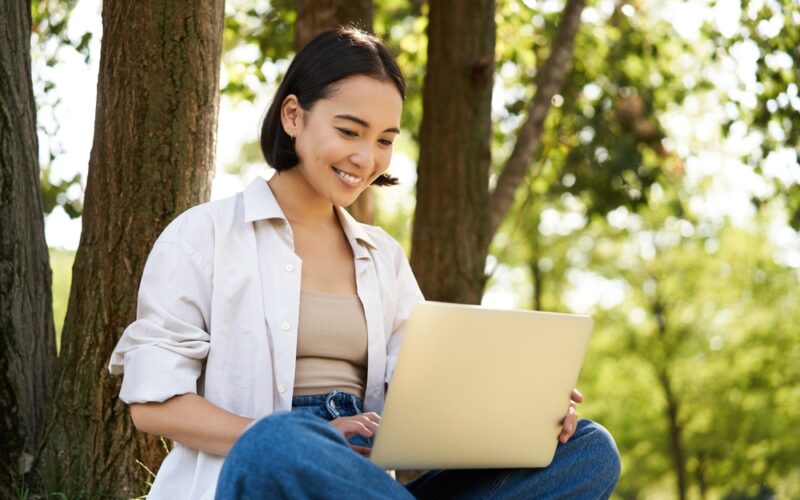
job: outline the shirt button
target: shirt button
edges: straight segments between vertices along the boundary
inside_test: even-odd
[[[285,264],[285,270],[288,272],[293,272],[294,268],[295,267],[291,264],[287,264],[286,266]]]
[[[284,385],[280,384],[277,388],[280,394],[281,393],[285,393],[286,391],[286,387]]]
[[[289,331],[291,327],[291,326],[288,322],[284,322],[281,324],[281,328],[285,331]]]

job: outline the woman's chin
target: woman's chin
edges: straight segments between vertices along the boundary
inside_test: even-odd
[[[362,192],[360,191],[355,194],[341,194],[334,197],[332,201],[335,206],[343,208],[346,208],[354,204],[358,199]]]

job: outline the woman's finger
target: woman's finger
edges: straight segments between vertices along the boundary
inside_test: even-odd
[[[572,401],[570,401],[567,412],[560,422],[563,426],[565,424],[567,420],[571,413],[577,413],[577,407],[576,402]]]
[[[372,436],[373,432],[362,422],[358,421],[351,421],[351,429],[356,433],[360,435],[368,437]]]
[[[348,417],[360,423],[366,427],[371,432],[370,436],[377,432],[379,425],[380,418],[377,414],[373,413],[366,414],[362,414],[356,415],[352,417]]]
[[[584,397],[581,392],[577,389],[573,389],[571,396],[571,399],[577,403],[581,403],[584,401]]]
[[[342,417],[332,420],[330,424],[334,425],[348,440],[356,434],[371,438],[377,430],[378,426],[379,425],[366,418],[357,416],[353,417]]]
[[[575,403],[571,403],[569,408],[567,414],[563,420],[562,431],[559,436],[559,441],[565,444],[574,433],[577,427],[577,420],[578,420],[576,408],[574,404]]]
[[[381,419],[380,415],[374,412],[369,412],[365,413],[359,414],[364,417],[370,421],[375,423],[378,424],[380,423]]]

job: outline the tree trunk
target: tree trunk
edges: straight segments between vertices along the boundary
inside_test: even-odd
[[[371,33],[373,29],[373,0],[296,0],[297,13],[295,47],[296,52],[301,49],[318,34],[326,30],[342,25],[353,25]],[[347,209],[358,221],[373,225],[375,216],[374,205],[374,194],[371,187],[366,189],[352,205]]]
[[[542,304],[543,284],[543,276],[539,264],[539,258],[535,258],[529,263],[532,279],[533,288],[532,299],[532,309],[536,311],[543,311],[544,309]]]
[[[368,32],[372,32],[373,26],[373,0],[296,0],[297,13],[295,47],[297,52],[317,35],[323,31],[342,25],[354,25]]]
[[[666,369],[662,369],[659,373],[658,377],[666,402],[666,416],[668,420],[670,455],[676,475],[676,484],[679,500],[685,500],[687,497],[687,473],[686,458],[682,442],[683,429],[679,419],[679,405],[671,385],[671,380]]]
[[[223,0],[194,0],[178,3],[165,0],[141,3],[118,0],[105,0],[103,7],[103,35],[93,147],[90,159],[81,238],[75,261],[68,311],[63,332],[58,391],[53,406],[52,425],[40,468],[49,490],[93,498],[108,494],[130,497],[142,495],[151,476],[144,467],[156,471],[165,453],[164,446],[153,436],[135,432],[126,405],[117,399],[121,380],[106,371],[110,355],[124,328],[135,319],[137,289],[145,261],[157,234],[180,212],[208,199],[214,170],[214,148],[218,109],[221,45],[224,11]]]
[[[680,419],[680,410],[678,397],[675,392],[672,385],[672,379],[669,372],[669,365],[672,358],[672,351],[666,316],[666,304],[657,297],[651,305],[651,310],[656,322],[658,338],[663,352],[663,358],[655,362],[655,371],[665,399],[666,405],[665,411],[668,425],[668,433],[669,452],[676,476],[677,497],[681,500],[686,500],[688,487],[687,480],[688,476],[686,455],[683,444],[683,425]]]
[[[490,194],[488,189],[491,131],[490,119],[494,61],[494,3],[487,0],[464,2],[445,0],[430,3],[428,34],[428,63],[423,95],[423,111],[417,189],[417,203],[412,240],[412,267],[427,299],[466,303],[479,303],[486,280],[484,268],[491,240],[512,204],[517,190],[530,168],[534,154],[540,143],[543,125],[550,108],[552,96],[561,89],[569,68],[584,0],[568,0],[552,48],[550,57],[536,76],[536,94],[528,109],[528,117],[518,132],[514,149],[499,176],[495,190]]]
[[[36,112],[32,88],[30,51],[31,9],[29,2],[4,0],[0,9],[4,13],[0,18],[0,92],[0,441],[3,451],[0,457],[0,498],[12,498],[16,487],[20,485],[43,432],[45,406],[56,364],[56,357],[51,300],[51,274],[44,232],[44,219],[39,183],[38,146],[36,124]]]
[[[426,299],[479,304],[485,281],[484,267],[489,243],[488,211],[489,207],[488,181],[491,158],[491,105],[494,65],[495,27],[494,19],[495,5],[493,0],[441,0],[430,3],[428,35],[428,60],[423,92],[423,117],[421,127],[417,190],[417,202],[412,239],[412,266]]]

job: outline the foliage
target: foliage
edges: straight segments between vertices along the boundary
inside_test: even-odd
[[[40,174],[40,183],[43,206],[43,210],[45,214],[51,213],[56,206],[60,206],[70,218],[77,218],[82,214],[83,202],[81,185],[82,177],[81,173],[76,173],[73,177],[65,180],[53,181],[50,175],[53,169],[52,164],[41,169]]]
[[[800,179],[798,157],[800,146],[800,50],[800,4],[794,0],[742,0],[738,30],[726,32],[713,26],[706,26],[706,35],[716,42],[720,58],[736,53],[743,59],[745,54],[755,52],[754,74],[750,74],[724,95],[728,119],[724,129],[729,136],[754,135],[758,145],[743,159],[756,171],[765,173],[774,183],[774,196],[783,198],[791,211],[790,223],[796,229],[800,229]],[[764,196],[757,196],[753,202],[760,203],[766,201]],[[771,157],[774,168],[766,168],[765,163]]]
[[[793,327],[800,318],[791,304],[796,303],[800,275],[777,262],[764,224],[755,223],[740,229],[727,224],[716,229],[673,216],[669,210],[651,210],[640,216],[631,215],[626,228],[615,228],[596,221],[588,231],[595,243],[587,258],[588,268],[606,278],[621,281],[626,299],[612,308],[596,310],[597,334],[583,380],[599,404],[586,406],[613,429],[623,451],[624,462],[638,466],[626,469],[619,493],[629,497],[673,473],[673,466],[663,458],[669,456],[665,393],[659,389],[660,374],[668,374],[679,408],[680,440],[687,457],[686,467],[695,492],[724,494],[738,491],[754,497],[764,485],[774,492],[786,476],[798,469],[791,457],[800,456],[800,441],[790,430],[798,418],[800,368],[795,361],[800,353],[800,344]],[[621,411],[616,402],[626,402],[621,407],[636,408],[633,412]]]
[[[62,152],[62,146],[54,141],[61,124],[56,120],[54,110],[62,102],[57,92],[52,92],[57,84],[51,73],[47,70],[63,62],[65,51],[73,51],[81,55],[85,64],[89,64],[90,56],[89,45],[92,39],[92,33],[86,32],[77,37],[71,37],[68,28],[70,17],[78,0],[35,0],[31,2],[32,22],[32,36],[31,41],[33,65],[33,78],[34,90],[39,116],[47,116],[46,124],[41,120],[37,120],[38,132],[48,138],[45,154],[41,167],[41,190],[44,203],[44,211],[47,215],[57,206],[61,206],[72,219],[80,216],[82,209],[82,177],[79,173],[68,179],[62,179],[52,175],[52,163]]]
[[[70,37],[67,28],[71,13],[77,3],[77,0],[32,0],[31,5],[33,46],[37,43],[45,45],[39,49],[47,65],[52,66],[58,62],[59,51],[66,47],[71,47],[83,56],[87,64],[90,58],[89,43],[92,37],[92,33],[85,33],[76,39]],[[52,89],[56,82],[47,82],[46,90]]]
[[[660,177],[665,168],[681,168],[663,142],[665,134],[658,120],[657,112],[682,101],[687,93],[699,89],[687,87],[681,77],[682,68],[678,61],[679,55],[692,53],[693,49],[673,32],[666,22],[635,14],[618,7],[606,18],[597,11],[596,22],[587,22],[576,43],[575,63],[562,97],[563,103],[553,117],[547,160],[560,171],[549,188],[554,196],[568,191],[587,205],[588,215],[603,215],[622,205],[632,209],[646,202],[647,188]]]
[[[546,208],[537,220],[522,220],[534,225],[538,243],[534,254],[528,227],[520,226],[502,255],[506,262],[540,266],[547,276],[541,300],[546,310],[577,310],[592,314],[597,324],[579,386],[589,398],[581,412],[605,425],[614,435],[623,457],[623,476],[616,494],[623,498],[649,497],[657,492],[674,492],[675,465],[671,458],[667,398],[661,377],[667,375],[676,404],[690,492],[698,496],[727,496],[739,498],[792,491],[792,478],[800,474],[795,458],[800,455],[800,441],[791,430],[800,417],[800,366],[800,341],[795,332],[800,272],[784,263],[785,250],[772,243],[778,204],[743,226],[706,220],[686,207],[678,217],[673,207],[689,205],[694,193],[685,191],[676,180],[654,184],[638,214],[621,207],[605,218],[585,219],[586,209],[568,195],[560,199],[576,216]],[[594,296],[587,309],[586,295]]]
[[[515,206],[492,245],[498,265],[526,270],[533,284],[531,297],[522,297],[520,304],[538,309],[591,312],[597,325],[580,384],[590,399],[582,411],[611,429],[623,454],[623,477],[616,494],[623,498],[647,497],[665,491],[675,495],[676,461],[670,447],[676,440],[682,448],[690,495],[738,498],[787,494],[800,471],[791,456],[800,456],[800,440],[787,437],[798,418],[798,358],[800,342],[791,331],[799,318],[790,305],[797,301],[798,272],[781,255],[772,233],[785,222],[784,207],[793,202],[761,200],[758,215],[743,226],[724,219],[712,219],[692,208],[708,186],[685,178],[685,161],[697,151],[676,148],[661,120],[689,97],[720,92],[701,64],[717,55],[712,43],[688,44],[665,20],[620,2],[610,12],[602,2],[589,3],[576,43],[574,66],[562,95],[556,97],[541,150]],[[525,103],[530,97],[537,64],[545,55],[554,24],[550,13],[500,1],[497,9],[504,14],[498,25],[498,79],[506,91],[502,109],[497,109],[496,166],[509,151]],[[775,76],[762,72],[758,78],[766,89]],[[670,425],[669,405],[677,407],[676,429]],[[525,52],[527,40],[534,48]]]
[[[539,227],[543,211],[553,216],[553,210],[567,210],[582,225],[593,217],[602,217],[621,206],[633,210],[647,202],[648,187],[665,175],[681,175],[683,164],[664,144],[665,135],[657,115],[672,105],[679,104],[693,88],[686,88],[677,58],[692,51],[665,21],[623,12],[619,4],[610,12],[601,10],[600,1],[586,7],[583,25],[577,36],[572,68],[561,95],[556,96],[537,159],[530,172],[527,187],[520,192],[515,208],[496,239],[493,250],[500,260],[525,258],[535,279],[546,279],[550,287],[563,282],[564,276],[552,273],[561,266],[554,265],[552,254],[539,260]],[[498,110],[495,165],[499,167],[510,150],[524,107],[535,89],[532,85],[538,63],[547,56],[548,42],[555,30],[558,11],[543,13],[510,1],[499,4],[500,14],[506,22],[498,25],[498,77],[505,92],[504,108]],[[532,47],[527,51],[523,39],[531,35]],[[542,283],[538,282],[533,291],[539,297]],[[520,239],[521,247],[504,244]]]
[[[275,62],[288,59],[294,50],[294,24],[297,16],[293,2],[286,0],[268,2],[258,2],[251,0],[236,0],[226,3],[226,13],[223,37],[223,79],[222,94],[233,98],[254,101],[256,97],[255,92],[259,84],[278,82],[282,76],[270,68]]]

